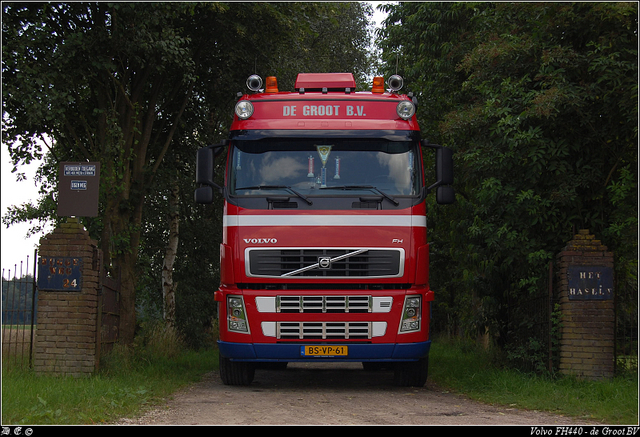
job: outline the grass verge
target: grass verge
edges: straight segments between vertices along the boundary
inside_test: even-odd
[[[455,341],[439,340],[432,343],[429,368],[429,379],[441,387],[464,394],[470,398],[486,403],[510,406],[517,408],[550,412],[611,425],[625,425],[638,424],[638,382],[637,373],[623,377],[618,377],[608,380],[594,381],[564,376],[544,376],[528,374],[496,366],[496,353],[471,344]]]
[[[79,378],[41,375],[20,366],[2,366],[2,423],[12,425],[73,424],[92,424],[111,423],[123,417],[137,416],[147,407],[154,405],[184,386],[201,380],[203,375],[217,368],[217,350],[190,351],[165,339],[160,341],[149,341],[135,353],[123,348],[116,348],[101,365],[101,370],[91,377]]]

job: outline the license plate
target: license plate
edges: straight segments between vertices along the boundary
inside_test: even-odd
[[[326,345],[320,345],[316,346],[301,346],[301,356],[348,356],[348,346]]]

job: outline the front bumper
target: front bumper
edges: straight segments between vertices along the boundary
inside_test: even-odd
[[[428,355],[431,341],[415,343],[379,344],[344,343],[340,344],[348,347],[348,355],[335,357],[306,357],[301,355],[301,349],[306,345],[314,345],[313,341],[305,344],[297,343],[275,343],[265,344],[237,343],[218,341],[220,355],[233,361],[254,362],[273,362],[277,361],[296,362],[337,362],[341,361],[372,362],[398,362],[415,361]]]

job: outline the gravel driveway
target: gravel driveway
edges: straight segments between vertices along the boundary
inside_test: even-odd
[[[242,387],[223,385],[217,373],[208,374],[202,381],[175,394],[163,404],[134,419],[123,419],[117,424],[144,425],[494,425],[596,425],[564,416],[509,407],[487,405],[467,399],[462,395],[442,390],[430,382],[421,388],[404,388],[393,385],[393,373],[389,371],[364,371],[360,363],[290,363],[286,370],[256,370],[255,380],[250,386]]]

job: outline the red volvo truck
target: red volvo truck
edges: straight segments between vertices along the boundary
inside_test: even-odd
[[[279,92],[275,76],[263,80],[255,74],[246,81],[250,92],[239,95],[228,141],[199,149],[197,157],[195,202],[212,203],[218,190],[224,198],[223,240],[220,246],[220,285],[214,296],[218,303],[220,374],[224,384],[245,386],[253,381],[256,366],[286,367],[288,362],[314,361],[318,362],[361,361],[364,367],[393,366],[396,385],[421,387],[426,382],[430,344],[429,325],[434,294],[428,283],[429,245],[427,241],[426,196],[435,189],[437,202],[444,204],[454,201],[451,150],[422,140],[415,114],[416,97],[399,93],[403,79],[395,74],[385,83],[383,77],[375,77],[371,92],[355,92],[356,83],[351,73],[298,74],[294,92]],[[425,184],[422,153],[425,148],[435,151],[435,169],[432,184]],[[223,186],[215,183],[215,159],[225,154],[227,163]]]

